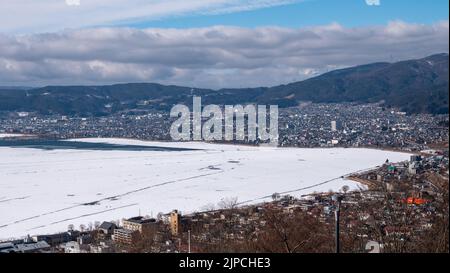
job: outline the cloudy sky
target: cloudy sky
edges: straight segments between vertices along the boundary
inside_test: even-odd
[[[127,82],[154,82],[199,87],[219,88],[228,87],[270,86],[305,79],[333,69],[379,61],[394,61],[424,57],[431,54],[449,51],[448,0],[347,0],[343,1],[329,0],[54,0],[0,0],[0,85],[40,86],[45,85],[90,84],[105,84]]]

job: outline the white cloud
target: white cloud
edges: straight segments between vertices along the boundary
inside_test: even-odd
[[[336,24],[296,29],[275,27],[267,27],[251,29],[247,28],[217,26],[208,28],[174,29],[99,28],[67,31],[55,33],[20,35],[0,35],[0,85],[97,84],[124,82],[155,82],[190,86],[219,88],[224,87],[270,86],[304,79],[336,68],[381,61],[400,60],[424,57],[435,53],[448,52],[449,24],[448,20],[430,25],[410,24],[399,21],[391,22],[385,26],[349,28]]]
[[[303,1],[304,0],[90,0],[86,1],[74,0],[0,0],[0,32],[15,33],[24,33],[54,31],[59,31],[66,28],[73,29],[103,25],[112,25],[123,22],[138,22],[142,20],[155,20],[168,17],[180,16],[188,14],[211,14],[235,12],[245,10],[251,10]]]
[[[381,5],[381,1],[379,0],[365,0],[366,4],[370,6],[379,6]]]
[[[66,0],[66,4],[69,6],[79,6],[81,4],[80,0]]]

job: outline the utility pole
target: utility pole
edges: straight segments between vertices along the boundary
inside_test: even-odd
[[[191,253],[191,232],[192,231],[188,230],[188,253]]]
[[[336,204],[335,215],[335,241],[336,253],[340,253],[340,213],[341,203],[344,197],[345,196],[343,196],[339,194],[336,194],[332,196],[332,200],[338,204]]]

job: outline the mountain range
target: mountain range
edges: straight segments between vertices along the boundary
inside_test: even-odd
[[[277,104],[281,107],[289,107],[298,105],[303,102],[328,103],[350,102],[361,103],[378,102],[388,108],[394,107],[410,114],[420,113],[443,114],[449,114],[449,56],[446,52],[420,59],[389,63],[385,62],[375,63],[336,70],[303,81],[271,87],[222,89],[215,90],[149,83],[134,83],[98,86],[49,86],[38,88],[24,88],[4,87],[0,88],[0,111],[15,111],[38,112],[42,114],[55,114],[87,116],[92,115],[105,115],[122,110],[139,109],[147,109],[168,110],[176,103],[191,104],[193,95],[201,96],[203,104],[245,104],[249,103],[270,104]]]

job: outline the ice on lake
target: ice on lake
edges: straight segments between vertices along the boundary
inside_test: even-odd
[[[47,149],[16,147],[0,147],[0,239],[64,231],[72,223],[76,228],[81,224],[87,225],[96,221],[116,220],[139,215],[155,216],[160,212],[167,213],[174,209],[187,213],[201,210],[210,204],[216,204],[223,198],[237,197],[239,202],[257,203],[270,200],[271,194],[294,191],[290,195],[299,196],[310,193],[341,189],[344,184],[355,190],[359,185],[355,182],[339,178],[345,174],[381,165],[388,159],[392,162],[408,160],[409,154],[371,149],[313,149],[256,147],[192,142],[180,143],[149,142],[118,139],[83,139],[82,142],[179,148],[184,149],[136,150]]]

